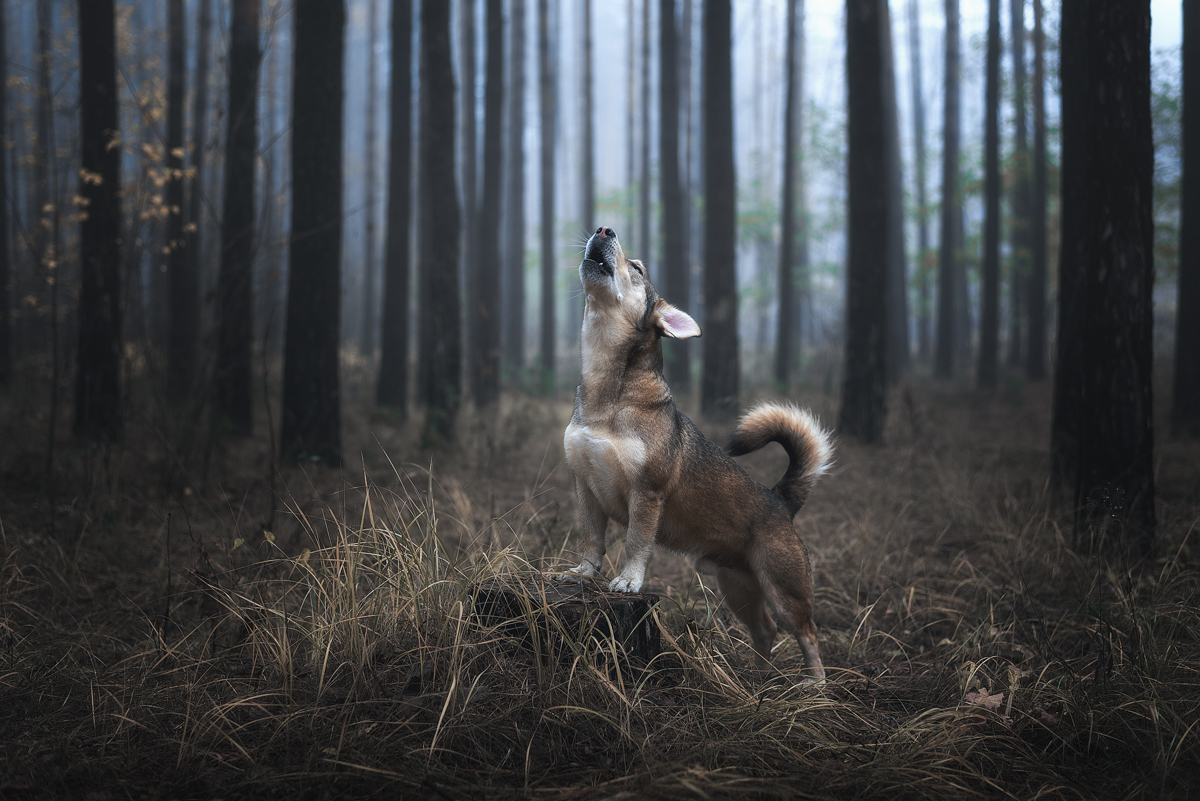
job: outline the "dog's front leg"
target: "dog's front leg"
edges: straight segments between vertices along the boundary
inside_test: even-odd
[[[558,576],[559,580],[571,583],[581,583],[584,577],[597,575],[601,572],[602,562],[606,549],[605,541],[608,519],[599,502],[586,483],[577,479],[575,483],[575,492],[578,510],[585,532],[585,537],[581,547],[581,562],[577,567],[571,568],[563,575]]]
[[[610,591],[630,593],[640,592],[658,528],[663,503],[661,496],[656,493],[635,491],[631,493],[629,523],[626,540],[626,564],[619,576],[612,581],[609,586]]]

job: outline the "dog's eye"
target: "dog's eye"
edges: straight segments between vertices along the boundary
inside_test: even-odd
[[[636,270],[639,275],[645,277],[642,268],[638,264],[631,262],[630,265],[634,270]]]

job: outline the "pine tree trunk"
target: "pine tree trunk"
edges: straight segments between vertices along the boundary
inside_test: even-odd
[[[473,295],[477,290],[476,277],[479,267],[477,263],[481,196],[479,187],[478,164],[478,140],[477,89],[478,67],[476,61],[476,22],[477,4],[475,0],[463,0],[459,8],[459,51],[461,75],[459,80],[461,157],[463,265],[460,271],[466,294],[466,316],[467,334],[465,342],[468,351],[474,351],[474,321],[470,313],[475,305]],[[485,143],[489,141],[485,129]]]
[[[1012,252],[1010,271],[1010,312],[1007,357],[1007,364],[1013,368],[1020,368],[1023,352],[1022,332],[1027,300],[1025,287],[1030,273],[1030,162],[1027,134],[1025,48],[1025,31],[1024,22],[1025,0],[1011,0],[1013,80],[1013,99],[1015,111],[1015,140],[1013,160],[1016,173],[1011,195],[1009,221]]]
[[[926,259],[929,249],[928,214],[926,187],[925,111],[924,107],[919,7],[919,0],[909,0],[910,65],[912,101],[912,113],[916,198],[918,213],[917,225],[918,243],[916,268],[918,289],[917,331],[918,335],[918,354],[922,362],[928,362],[931,350],[929,274],[926,268]]]
[[[620,233],[624,238],[624,248],[628,254],[635,253],[638,245],[635,239],[636,217],[636,208],[634,198],[635,182],[635,80],[636,30],[638,26],[635,16],[634,0],[628,0],[627,9],[628,30],[627,43],[627,85],[625,129],[626,135],[626,170],[625,195],[627,218],[626,230]]]
[[[778,305],[774,375],[774,380],[785,393],[790,386],[791,370],[795,357],[794,319],[796,274],[794,253],[796,236],[795,201],[797,149],[797,69],[796,0],[788,0],[786,11],[784,78],[785,93],[784,110],[783,154],[779,261],[777,275],[777,299]]]
[[[1188,142],[1200,142],[1200,10],[1193,4],[1183,3],[1183,113],[1181,139],[1184,143],[1179,248],[1175,352],[1171,420],[1173,437],[1200,438],[1200,233],[1192,223],[1200,212],[1200,149],[1194,146],[1189,154]]]
[[[650,8],[651,0],[642,0],[642,23],[640,27],[641,47],[641,65],[640,98],[641,102],[640,149],[640,176],[638,182],[639,197],[638,212],[638,232],[637,249],[632,255],[639,258],[649,267],[653,259],[651,232],[651,217],[653,213],[650,204],[651,191],[650,143],[651,133],[650,119],[651,111],[650,88],[650,41],[651,35]]]
[[[13,377],[13,337],[11,303],[11,290],[12,272],[10,260],[10,243],[9,220],[12,209],[11,199],[14,195],[10,190],[8,178],[8,161],[5,157],[8,145],[7,126],[9,118],[7,108],[7,92],[2,89],[7,86],[7,48],[6,44],[7,12],[5,7],[0,6],[0,127],[0,159],[0,391],[6,390],[11,386]]]
[[[40,282],[49,287],[47,263],[54,258],[49,252],[50,242],[48,234],[50,228],[48,215],[58,213],[53,209],[50,167],[53,144],[50,131],[53,99],[51,86],[53,13],[50,0],[37,0],[36,10],[37,26],[37,54],[36,145],[33,149],[34,193],[33,213],[30,217],[28,227],[40,276]]]
[[[510,32],[507,154],[505,160],[507,182],[503,212],[504,232],[503,281],[499,295],[503,301],[504,360],[509,372],[517,373],[524,365],[525,215],[524,202],[525,155],[524,146],[525,120],[525,53],[526,9],[525,0],[512,0]]]
[[[882,436],[886,379],[887,285],[890,192],[880,191],[879,178],[887,173],[887,157],[884,32],[888,29],[886,0],[850,0],[846,12],[846,65],[848,104],[848,222],[846,328],[843,394],[838,430],[871,444]]]
[[[961,200],[958,175],[960,110],[959,105],[959,11],[958,0],[945,0],[946,31],[945,40],[945,81],[943,127],[941,223],[938,271],[938,312],[936,324],[935,375],[944,378],[954,375],[957,320],[956,280],[959,269],[959,255],[961,227]]]
[[[80,196],[86,201],[86,215],[79,228],[81,274],[74,431],[76,437],[115,440],[121,438],[122,410],[119,376],[121,346],[120,267],[120,230],[121,208],[119,128],[117,110],[115,10],[113,0],[80,0],[78,9],[79,51],[81,166]]]
[[[999,347],[999,255],[1000,221],[999,128],[999,65],[1001,52],[999,0],[989,0],[988,11],[985,119],[985,224],[982,283],[980,349],[978,365],[978,382],[981,387],[994,387],[997,382]]]
[[[500,317],[501,276],[495,261],[495,243],[500,242],[500,208],[504,83],[503,78],[504,56],[502,4],[499,0],[488,0],[486,7],[485,101],[484,118],[483,186],[476,241],[467,294],[469,300],[467,321],[470,334],[471,389],[475,403],[481,407],[495,401],[499,389]]]
[[[392,0],[392,24],[388,197],[381,354],[377,392],[377,404],[397,409],[402,418],[406,416],[408,396],[410,241],[412,103],[412,0]]]
[[[168,393],[173,401],[186,401],[191,397],[196,371],[198,322],[189,276],[190,267],[184,231],[183,114],[185,87],[185,41],[183,0],[170,0],[168,4],[168,35],[167,160],[168,173],[165,194],[169,213],[167,231],[169,253],[166,266],[169,274]]]
[[[339,375],[339,338],[341,322],[342,169],[344,89],[343,80],[346,15],[342,0],[296,0],[294,8],[292,158],[292,216],[284,364],[281,451],[285,461],[318,460],[330,466],[341,466]]]
[[[555,273],[554,186],[555,172],[555,98],[556,86],[552,70],[550,47],[549,3],[545,0],[539,0],[539,60],[541,159],[540,181],[541,221],[541,360],[543,388],[547,390],[553,387],[556,356],[555,349],[555,314],[554,293]]]
[[[595,205],[595,116],[593,108],[593,86],[591,0],[582,0],[581,9],[582,22],[581,61],[580,111],[582,147],[581,204],[580,215],[583,231],[589,236],[597,228]],[[579,333],[581,328],[583,303],[574,291],[569,291],[567,303],[568,316],[567,323],[568,329],[565,341],[572,352],[576,352]]]
[[[683,225],[683,197],[680,184],[679,151],[679,102],[678,59],[675,0],[660,0],[660,156],[661,168],[660,183],[663,237],[662,260],[665,290],[664,295],[673,303],[686,307],[688,303],[688,287],[686,235]],[[666,378],[675,390],[686,393],[690,379],[686,340],[665,340],[664,349]]]
[[[248,436],[252,430],[251,379],[253,265],[255,225],[254,183],[257,145],[257,94],[259,54],[258,44],[260,0],[233,0],[230,33],[230,70],[220,274],[218,284],[218,346],[215,373],[215,395],[217,414],[226,421],[235,435]]]
[[[1030,273],[1027,287],[1028,343],[1026,349],[1026,374],[1032,381],[1045,379],[1046,321],[1046,263],[1047,259],[1046,206],[1047,200],[1044,52],[1041,0],[1034,0],[1034,56],[1032,185],[1030,201]]]
[[[208,100],[210,35],[211,27],[211,0],[199,0],[197,7],[197,35],[193,84],[191,170],[190,189],[188,197],[186,243],[186,268],[179,280],[178,308],[172,307],[172,315],[180,318],[178,332],[187,339],[179,342],[182,361],[186,362],[186,353],[191,353],[194,380],[199,378],[201,321],[201,274],[204,262],[205,208],[208,202],[205,192]]]
[[[376,29],[378,25],[378,0],[368,0],[367,38],[368,42],[366,87],[367,91],[364,148],[365,177],[364,182],[364,212],[366,216],[364,250],[362,265],[364,274],[361,319],[360,345],[369,365],[373,365],[377,344],[378,324],[377,320],[378,270],[376,262],[376,221],[377,129],[377,65],[375,51]]]
[[[704,131],[705,219],[703,235],[704,253],[704,295],[705,311],[701,411],[708,418],[722,421],[732,419],[737,412],[740,369],[738,334],[738,303],[736,279],[736,187],[733,147],[731,7],[729,0],[706,0],[703,7]]]
[[[425,437],[448,441],[454,439],[456,418],[461,398],[461,367],[462,359],[458,267],[460,255],[461,216],[456,192],[449,190],[455,179],[455,82],[451,50],[450,3],[422,2],[420,6],[420,65],[421,111],[419,119],[419,156],[422,233],[420,237],[420,319],[418,333],[419,385],[424,388],[423,402],[426,408]]]
[[[886,357],[888,382],[895,382],[908,372],[910,351],[908,329],[908,277],[904,212],[904,185],[902,168],[899,118],[895,69],[895,52],[890,13],[883,16],[882,40],[884,73],[883,82],[887,168],[886,175],[889,206],[887,224],[888,249],[887,258],[887,301]]]

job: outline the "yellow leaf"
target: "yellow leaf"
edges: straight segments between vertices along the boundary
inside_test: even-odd
[[[244,545],[244,538],[236,538],[233,543],[233,546],[231,550],[235,550]]]

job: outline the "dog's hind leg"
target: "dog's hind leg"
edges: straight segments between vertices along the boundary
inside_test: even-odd
[[[725,598],[725,602],[750,632],[754,648],[756,665],[761,669],[765,669],[769,664],[772,646],[777,629],[766,607],[762,586],[754,575],[748,572],[727,568],[719,568],[717,572],[718,585]]]
[[[805,659],[804,684],[820,683],[825,679],[825,673],[817,642],[817,630],[812,618],[812,583],[808,559],[803,546],[795,538],[790,541],[780,538],[775,546],[769,546],[756,556],[757,572],[769,603],[779,623],[795,636]]]
[[[580,553],[581,560],[579,565],[558,576],[558,580],[573,583],[582,583],[583,577],[600,575],[602,566],[602,561],[606,551],[606,532],[608,525],[608,518],[597,499],[588,486],[576,479],[575,494],[580,518],[584,528],[585,534]]]

